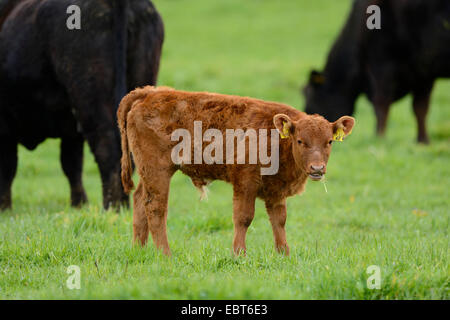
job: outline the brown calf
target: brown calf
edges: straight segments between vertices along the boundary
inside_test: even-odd
[[[150,231],[156,247],[162,249],[165,254],[170,255],[166,226],[170,180],[175,171],[180,170],[191,178],[196,187],[203,188],[210,180],[225,180],[233,185],[233,218],[235,229],[233,247],[235,254],[245,253],[245,238],[247,230],[253,219],[255,199],[259,197],[264,200],[273,230],[276,249],[289,255],[284,226],[286,219],[286,198],[302,192],[308,178],[319,181],[324,175],[333,140],[340,140],[351,132],[355,120],[346,115],[332,123],[317,115],[308,115],[286,105],[249,98],[211,93],[178,91],[165,87],[158,88],[147,86],[133,91],[123,98],[118,111],[118,120],[122,138],[122,181],[126,194],[133,190],[131,152],[140,178],[134,197],[133,228],[135,241],[145,246]],[[191,161],[191,154],[195,158],[198,144],[192,143],[188,150],[182,149],[182,156],[185,161],[181,163],[174,160],[173,150],[179,143],[173,140],[173,131],[183,129],[194,136],[199,133],[195,123],[201,123],[200,130],[214,129],[225,136],[228,129],[258,130],[265,129],[273,134],[267,136],[267,145],[257,144],[258,153],[263,148],[273,156],[279,156],[279,170],[273,174],[261,175],[261,169],[269,166],[260,160],[251,162],[250,135],[245,134],[245,164],[230,160],[237,160],[239,150],[233,146],[227,150],[227,163],[216,159],[211,165],[200,159]],[[210,144],[219,142],[224,151],[228,146],[225,140],[215,135]],[[200,155],[207,149],[208,145],[200,147]],[[214,152],[214,156],[218,156],[218,147]],[[232,151],[232,157],[228,160],[228,154]],[[282,139],[278,141],[278,132]]]

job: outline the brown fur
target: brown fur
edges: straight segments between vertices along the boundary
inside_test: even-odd
[[[134,90],[123,99],[118,110],[118,120],[122,138],[122,179],[125,191],[130,192],[133,187],[130,150],[133,156],[141,180],[134,194],[134,239],[143,245],[147,242],[149,230],[157,247],[170,254],[166,231],[167,208],[170,180],[176,170],[180,170],[191,178],[196,187],[202,188],[211,180],[222,180],[233,184],[233,218],[235,229],[233,247],[236,254],[245,253],[245,235],[254,215],[254,203],[257,196],[265,202],[272,226],[276,248],[280,252],[289,253],[284,227],[286,219],[286,198],[303,192],[309,173],[325,173],[334,132],[339,128],[343,129],[346,135],[350,133],[354,123],[354,118],[344,116],[332,124],[319,115],[307,115],[287,105],[250,98],[202,92],[185,92],[163,87],[157,88],[148,86]],[[189,130],[193,138],[194,121],[202,121],[203,133],[210,128],[218,129],[223,133],[225,150],[225,129],[268,129],[268,154],[270,154],[270,130],[275,128],[282,133],[284,122],[289,130],[289,137],[279,141],[279,169],[276,175],[260,175],[260,168],[264,166],[258,160],[258,164],[249,164],[248,139],[246,139],[246,164],[187,164],[175,165],[171,158],[172,148],[180,142],[171,140],[172,131],[180,128]],[[203,148],[210,144],[203,141]],[[192,158],[194,153],[192,140]]]

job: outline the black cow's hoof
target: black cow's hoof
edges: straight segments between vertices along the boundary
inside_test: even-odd
[[[11,194],[7,194],[0,197],[0,211],[4,211],[12,208]]]
[[[427,145],[430,144],[430,141],[428,137],[418,137],[417,141],[418,143]]]
[[[87,196],[83,189],[83,191],[81,192],[73,193],[71,196],[71,206],[75,208],[79,208],[81,207],[88,202]]]

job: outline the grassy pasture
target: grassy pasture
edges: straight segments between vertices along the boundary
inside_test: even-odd
[[[255,219],[249,230],[247,240],[248,257],[233,258],[231,251],[232,231],[231,186],[216,181],[210,187],[209,201],[199,202],[197,192],[187,177],[177,173],[172,180],[168,224],[168,231],[173,257],[168,259],[155,250],[152,244],[143,250],[132,246],[132,215],[130,210],[104,212],[101,208],[100,181],[97,166],[86,146],[84,181],[91,203],[80,210],[70,209],[68,183],[59,166],[59,140],[48,140],[32,153],[20,147],[18,174],[13,186],[14,209],[0,214],[0,298],[7,299],[91,299],[119,298],[154,299],[449,299],[450,117],[450,80],[439,80],[435,89],[428,121],[432,145],[424,146],[415,144],[416,129],[409,96],[392,107],[386,139],[374,137],[375,120],[372,108],[364,97],[359,98],[356,116],[357,124],[351,137],[342,143],[336,143],[328,166],[327,193],[322,183],[309,182],[304,194],[288,200],[287,235],[291,250],[291,257],[280,256],[274,251],[270,225],[262,201],[257,202]],[[329,48],[346,17],[351,1],[309,0],[275,1],[270,0],[228,1],[186,0],[154,0],[165,21],[166,33],[159,83],[181,89],[214,91],[280,101],[303,109],[303,97],[299,95],[299,87],[306,82],[309,69],[323,65]],[[368,290],[366,268],[371,265],[380,266],[382,282],[380,290]],[[66,268],[77,264],[81,269],[81,290],[68,290]]]

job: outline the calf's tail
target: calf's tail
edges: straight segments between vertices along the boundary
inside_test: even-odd
[[[129,143],[127,133],[127,118],[128,114],[132,107],[135,101],[140,97],[138,89],[131,92],[127,95],[121,100],[117,113],[117,118],[121,136],[121,146],[122,150],[121,165],[121,176],[123,188],[125,193],[129,194],[134,187],[134,184],[132,178],[133,169],[131,157],[131,153],[129,149]]]
[[[122,155],[121,160],[121,179],[125,194],[129,194],[134,187],[134,184],[132,180],[132,171],[131,155],[129,150],[129,146],[127,134],[127,125],[126,121],[128,112],[131,108],[131,103],[125,99],[129,96],[125,96],[121,102],[118,109],[117,115],[119,127],[120,128],[121,140]]]

